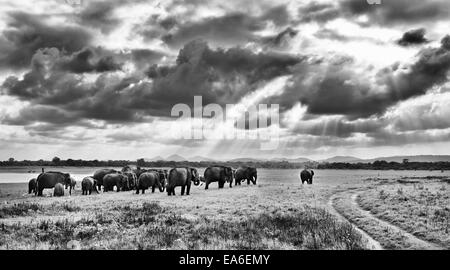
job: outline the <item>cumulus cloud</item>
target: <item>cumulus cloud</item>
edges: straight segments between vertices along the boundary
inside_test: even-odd
[[[254,32],[264,30],[268,23],[270,22],[278,26],[283,26],[289,23],[289,15],[285,6],[279,6],[269,10],[260,16],[253,16],[243,13],[235,13],[227,14],[223,16],[206,18],[199,21],[189,22],[178,25],[174,31],[171,31],[163,36],[162,40],[169,45],[174,47],[178,47],[190,41],[197,39],[203,39],[215,45],[220,45],[233,46],[251,41],[257,39],[257,34]],[[152,31],[149,36],[153,37],[154,32]]]
[[[426,31],[423,27],[418,29],[414,29],[407,32],[403,34],[402,38],[397,41],[398,44],[402,46],[408,46],[422,44],[427,43],[428,41],[425,37]]]
[[[92,39],[92,35],[83,28],[75,26],[55,26],[44,23],[43,17],[22,12],[11,12],[9,15],[8,27],[3,31],[3,35],[0,39],[0,68],[7,69],[15,69],[28,67],[33,56],[39,48],[54,48],[71,53],[78,51],[89,44]]]
[[[279,54],[255,54],[248,50],[238,48],[211,50],[205,42],[197,41],[188,44],[180,51],[176,65],[167,68],[165,72],[163,67],[154,67],[155,72],[148,72],[152,80],[136,76],[125,76],[119,73],[102,73],[91,83],[77,73],[91,71],[94,66],[86,64],[86,56],[96,51],[84,50],[69,57],[62,57],[56,48],[40,50],[33,57],[31,70],[20,79],[14,76],[7,78],[3,85],[7,94],[36,105],[54,106],[54,108],[45,107],[24,109],[19,119],[8,119],[9,123],[18,122],[37,111],[32,119],[34,121],[40,120],[55,123],[53,119],[57,114],[62,119],[71,120],[94,119],[115,122],[139,122],[148,120],[148,116],[169,116],[172,106],[178,103],[192,104],[194,95],[202,95],[204,104],[215,102],[220,104],[233,103],[253,89],[260,83],[290,72],[290,68],[301,61],[298,57]],[[241,91],[236,92],[235,86],[240,86]]]
[[[292,81],[292,86],[287,88],[282,95],[271,98],[270,103],[279,103],[282,110],[287,110],[293,107],[297,102],[306,105],[309,113],[320,115],[344,115],[350,118],[368,117],[372,115],[379,115],[385,112],[387,108],[401,101],[424,94],[434,86],[439,85],[447,81],[447,75],[450,68],[450,51],[446,46],[446,38],[444,38],[440,47],[423,49],[419,54],[416,61],[409,65],[401,66],[397,64],[386,68],[375,74],[368,69],[363,72],[356,72],[353,67],[351,58],[338,58],[334,60],[326,59],[318,61],[306,61],[296,67]]]
[[[446,19],[450,16],[450,6],[447,0],[433,0],[429,1],[413,0],[405,0],[385,1],[379,5],[369,5],[366,1],[354,0],[345,0],[340,3],[340,7],[343,13],[357,16],[362,15],[366,15],[369,17],[370,23],[383,24],[399,24],[420,23],[428,21],[435,21]]]
[[[88,4],[77,16],[77,21],[82,25],[88,26],[100,29],[104,33],[108,33],[115,29],[121,22],[114,14],[115,9],[117,5],[124,4],[120,1],[93,1]]]

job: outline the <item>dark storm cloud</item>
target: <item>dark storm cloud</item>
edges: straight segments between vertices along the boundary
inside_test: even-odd
[[[295,30],[290,27],[288,27],[283,31],[276,35],[268,37],[262,38],[262,42],[267,45],[277,47],[282,46],[286,44],[288,44],[290,38],[291,38],[295,37],[298,33],[299,32]]]
[[[49,106],[56,107],[55,111],[65,114],[60,118],[75,117],[82,119],[96,119],[111,122],[123,123],[147,121],[149,116],[169,116],[172,106],[178,103],[193,104],[193,95],[202,95],[204,104],[215,102],[221,104],[230,103],[239,99],[250,91],[254,90],[259,83],[290,72],[290,67],[302,61],[295,57],[278,54],[255,54],[247,50],[237,48],[226,50],[211,50],[205,42],[196,41],[187,45],[180,51],[176,65],[169,67],[164,74],[158,66],[152,80],[145,80],[139,77],[126,77],[122,75],[103,73],[92,83],[85,82],[82,76],[51,66],[58,62],[61,58],[57,49],[48,49],[39,51],[33,58],[30,72],[26,73],[22,79],[11,76],[5,80],[3,87],[7,94],[32,103],[47,106],[45,110],[35,114],[34,121],[53,122]],[[233,83],[245,84],[243,91],[236,93]],[[214,88],[213,83],[220,83],[222,87]],[[27,116],[31,111],[22,111]],[[15,119],[7,119],[11,123]]]
[[[290,68],[300,62],[300,58],[281,54],[255,54],[248,50],[239,48],[232,48],[227,50],[221,49],[213,50],[208,47],[207,43],[197,40],[185,45],[178,55],[176,67],[162,67],[152,66],[148,72],[149,76],[154,79],[151,92],[144,87],[134,87],[135,95],[142,97],[134,100],[133,107],[140,108],[151,108],[160,110],[161,114],[166,115],[170,113],[169,109],[176,103],[184,103],[192,105],[194,95],[202,95],[204,104],[215,102],[219,104],[234,103],[244,95],[255,89],[258,83],[266,81],[278,76],[290,73]],[[246,84],[244,91],[236,91],[236,84]],[[219,83],[221,87],[214,87],[214,83]]]
[[[337,6],[327,3],[323,3],[311,2],[304,6],[299,9],[298,19],[302,22],[326,22],[337,18],[341,16],[341,12]]]
[[[242,13],[230,13],[220,17],[213,17],[204,19],[198,22],[188,22],[178,25],[178,29],[165,35],[161,38],[170,46],[178,47],[192,40],[201,38],[211,43],[222,45],[234,46],[240,43],[244,43],[256,39],[255,31],[263,30],[268,22],[272,22],[278,26],[285,26],[289,21],[289,15],[285,7],[281,6],[269,10],[261,16],[255,17]],[[153,35],[153,31],[149,32]]]
[[[164,57],[164,54],[163,54],[159,52],[148,49],[135,49],[131,51],[131,58],[134,63],[135,63],[136,67],[140,70],[148,69],[150,65],[152,65],[156,63]]]
[[[35,121],[52,123],[60,125],[68,125],[73,123],[79,120],[76,116],[70,115],[66,112],[62,110],[55,107],[49,106],[44,106],[38,105],[26,107],[20,110],[18,117],[12,117],[8,116],[1,120],[4,124],[13,125],[20,125],[24,126],[32,124],[36,122]]]
[[[77,52],[72,55],[68,57],[63,57],[59,60],[56,67],[62,70],[71,72],[75,73],[98,72],[104,72],[120,70],[123,63],[119,63],[112,52],[109,52],[100,48],[93,48],[89,47]]]
[[[402,46],[408,46],[421,44],[428,43],[428,39],[425,38],[426,31],[423,27],[418,29],[414,29],[404,33],[401,39],[397,41],[398,44]]]
[[[340,7],[344,15],[346,14],[359,16],[360,15],[367,15],[369,18],[369,23],[386,24],[399,24],[416,23],[433,21],[435,22],[441,19],[448,19],[450,15],[450,3],[446,0],[433,0],[429,1],[415,0],[406,0],[384,1],[380,4],[376,5],[369,5],[366,1],[360,0],[345,0],[340,3]]]
[[[109,33],[114,29],[120,24],[120,20],[114,16],[114,12],[115,8],[123,3],[123,1],[95,1],[88,4],[79,14],[77,20],[81,25],[89,26],[91,27],[100,29],[104,33]]]
[[[62,51],[63,50],[70,53],[78,51],[89,44],[92,38],[91,34],[82,28],[69,26],[53,26],[43,23],[41,17],[23,12],[14,12],[9,14],[8,27],[3,31],[3,35],[0,39],[0,68],[7,69],[15,69],[28,67],[33,56],[38,49],[43,48],[57,48]]]
[[[448,81],[448,72],[450,68],[450,51],[448,45],[449,38],[443,38],[441,47],[423,49],[419,54],[416,62],[408,66],[393,65],[382,70],[376,75],[374,83],[363,75],[356,73],[348,63],[349,59],[339,59],[327,64],[322,61],[310,62],[306,61],[296,66],[291,86],[286,88],[283,94],[272,98],[267,102],[279,104],[282,111],[289,109],[298,102],[306,105],[309,113],[320,115],[344,115],[350,118],[368,117],[372,115],[381,114],[389,107],[401,101],[424,94],[434,86],[443,84]]]

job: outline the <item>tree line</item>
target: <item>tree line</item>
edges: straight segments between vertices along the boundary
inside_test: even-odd
[[[123,167],[127,165],[133,165],[141,167],[195,167],[200,168],[215,165],[222,165],[236,168],[240,166],[250,166],[259,168],[276,169],[298,169],[303,168],[306,166],[315,168],[317,166],[313,162],[307,163],[290,163],[286,161],[274,162],[268,162],[264,161],[258,162],[222,162],[200,161],[196,162],[192,161],[146,161],[143,159],[139,159],[135,161],[127,160],[93,160],[71,159],[63,160],[57,157],[56,157],[51,160],[39,160],[35,161],[27,160],[19,161],[12,158],[6,161],[0,161],[0,165],[5,167],[10,166],[22,167],[25,166],[38,166],[42,167],[49,166],[85,167]]]
[[[450,162],[410,162],[406,160],[402,162],[388,162],[384,160],[379,160],[372,163],[346,163],[342,162],[330,163],[319,163],[315,162],[297,163],[292,163],[285,161],[275,161],[232,162],[190,161],[146,161],[142,158],[135,161],[127,160],[93,160],[71,159],[63,160],[57,157],[50,160],[39,160],[35,161],[27,160],[19,161],[12,158],[5,161],[0,161],[0,166],[6,167],[9,166],[23,167],[30,166],[37,166],[41,167],[52,166],[81,167],[123,167],[127,165],[133,165],[141,167],[195,167],[200,168],[215,165],[222,165],[236,168],[240,166],[250,166],[259,168],[276,169],[301,169],[306,167],[313,169],[339,169],[354,170],[358,169],[371,170],[450,170]]]
[[[410,162],[405,160],[402,162],[388,162],[384,160],[378,160],[371,163],[345,163],[341,162],[337,163],[322,163],[317,165],[317,169],[342,169],[353,170],[357,169],[372,170],[450,170],[450,162]]]

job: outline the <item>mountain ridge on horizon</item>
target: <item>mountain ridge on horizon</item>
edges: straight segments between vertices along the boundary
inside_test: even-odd
[[[450,155],[420,155],[388,156],[372,158],[360,158],[353,156],[334,156],[329,158],[316,160],[303,157],[291,158],[284,157],[266,158],[253,158],[245,157],[229,159],[213,159],[198,155],[187,158],[177,154],[173,154],[165,158],[158,156],[152,158],[144,159],[147,161],[169,161],[182,162],[180,161],[205,162],[278,162],[299,163],[313,162],[322,163],[371,163],[378,160],[383,160],[389,162],[403,162],[403,160],[407,159],[411,162],[450,162]]]

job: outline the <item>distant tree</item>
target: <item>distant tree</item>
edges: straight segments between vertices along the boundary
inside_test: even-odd
[[[409,161],[409,159],[405,159],[407,158],[403,159],[403,164],[407,164]]]
[[[141,167],[145,167],[146,163],[144,159],[142,158],[140,159],[138,159],[137,162],[137,166]]]
[[[13,162],[14,164],[15,159],[11,157],[11,158],[8,159],[8,162],[12,164]]]
[[[59,164],[61,160],[59,157],[55,157],[52,159],[52,163],[57,164]]]

